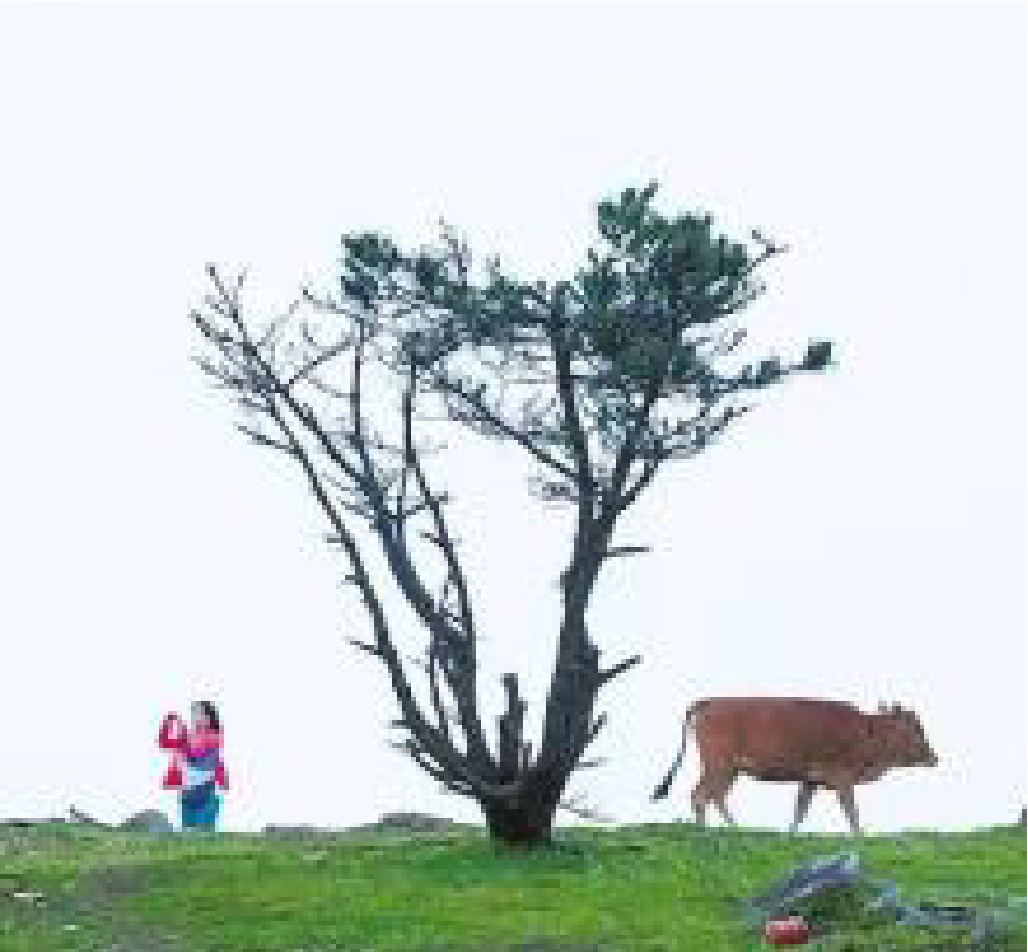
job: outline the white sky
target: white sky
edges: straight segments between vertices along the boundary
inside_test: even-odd
[[[359,823],[388,810],[420,809],[476,820],[474,804],[446,795],[387,743],[394,704],[379,666],[343,643],[367,629],[359,603],[336,583],[344,568],[320,540],[324,527],[295,473],[233,432],[231,411],[192,366],[187,307],[206,261],[250,263],[265,308],[285,303],[304,277],[333,266],[341,232],[374,227],[409,245],[432,237],[440,214],[529,276],[571,271],[593,235],[594,202],[627,185],[660,179],[664,210],[707,209],[731,234],[761,227],[795,249],[768,276],[772,291],[747,322],[768,343],[826,335],[840,343],[838,371],[785,385],[718,448],[664,476],[621,529],[621,541],[653,544],[654,554],[607,568],[591,618],[610,661],[639,649],[646,661],[601,696],[611,721],[594,750],[610,762],[572,786],[619,821],[668,820],[683,811],[697,770],[693,753],[664,805],[647,802],[677,748],[683,709],[701,695],[757,692],[833,696],[873,707],[881,697],[915,706],[943,762],[937,770],[899,772],[858,794],[868,828],[960,827],[1012,820],[1026,795],[1025,8],[1024,4],[482,5],[5,5],[0,8],[0,245],[4,300],[3,597],[0,601],[0,816],[60,815],[71,803],[109,821],[150,805],[175,810],[153,742],[160,713],[208,692],[223,708],[232,781],[224,825],[249,830],[268,822]],[[460,532],[480,591],[487,723],[500,713],[500,673],[518,669],[537,717],[545,695],[557,624],[556,577],[568,538],[566,522],[528,496],[522,455],[470,439],[451,458]],[[730,799],[744,824],[785,826],[794,790],[742,781]],[[844,829],[839,807],[827,795],[812,809],[811,829]]]

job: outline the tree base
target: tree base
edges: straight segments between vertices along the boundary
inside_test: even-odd
[[[516,807],[484,807],[487,828],[491,839],[512,846],[527,847],[552,843],[552,835],[554,815],[552,811],[545,816],[542,811],[523,810]]]

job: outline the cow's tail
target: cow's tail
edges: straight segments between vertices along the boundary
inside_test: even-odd
[[[706,701],[701,701],[692,705],[686,712],[682,735],[682,741],[672,766],[663,780],[653,793],[651,800],[655,802],[664,799],[667,795],[674,779],[685,757],[687,736],[688,730],[691,726],[693,716],[698,709],[706,704]]]

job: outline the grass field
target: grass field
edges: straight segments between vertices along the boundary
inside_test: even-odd
[[[691,950],[741,952],[764,947],[758,932],[748,927],[741,903],[799,862],[855,845],[849,838],[716,829],[701,831],[686,823],[607,830],[564,830],[552,848],[527,852],[498,848],[476,831],[430,836],[352,835],[286,840],[239,834],[152,837],[56,826],[34,829],[0,828],[0,952],[99,950],[106,952],[322,952],[329,950],[616,950]],[[892,926],[854,904],[836,904],[842,927],[806,945],[808,951],[1025,949],[1026,836],[1021,828],[1001,828],[965,834],[916,833],[865,838],[855,846],[869,875],[896,880],[905,898],[976,904],[1007,910],[1015,925],[986,939]]]

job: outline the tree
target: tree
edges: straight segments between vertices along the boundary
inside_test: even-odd
[[[822,370],[831,362],[831,344],[812,342],[797,364],[772,357],[731,369],[727,365],[747,335],[728,321],[764,290],[754,273],[783,249],[754,231],[751,244],[714,236],[711,217],[683,214],[669,219],[654,209],[656,183],[598,204],[599,245],[571,280],[527,283],[504,272],[497,258],[476,267],[466,243],[444,225],[439,246],[407,254],[386,237],[365,233],[345,236],[338,287],[325,295],[308,288],[285,316],[258,327],[241,303],[242,276],[232,281],[213,265],[204,306],[190,315],[205,344],[197,362],[251,418],[239,428],[257,443],[283,453],[298,465],[332,530],[328,540],[346,556],[351,581],[370,616],[373,639],[353,643],[383,663],[398,701],[402,748],[445,788],[478,801],[492,835],[510,843],[546,840],[569,779],[606,720],[594,711],[600,688],[641,660],[636,655],[604,668],[587,623],[588,604],[606,560],[647,550],[613,543],[617,522],[665,467],[698,454],[750,407],[747,398],[797,372]],[[535,461],[534,492],[573,508],[575,528],[570,558],[560,578],[562,606],[556,656],[539,747],[534,754],[522,731],[525,708],[514,672],[503,677],[507,698],[494,753],[482,724],[477,697],[476,621],[468,582],[447,517],[448,496],[431,480],[420,432],[427,413],[445,411],[443,419],[522,448]],[[390,577],[425,630],[426,701],[416,696],[380,594]],[[397,396],[389,435],[370,422],[367,391],[391,380]],[[389,572],[377,575],[367,556],[371,543]]]

